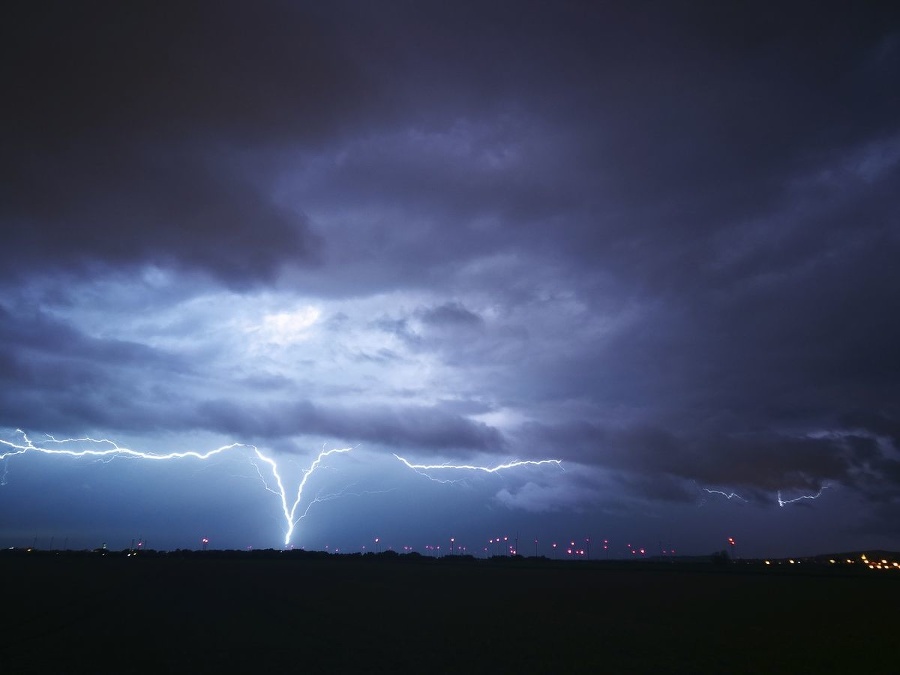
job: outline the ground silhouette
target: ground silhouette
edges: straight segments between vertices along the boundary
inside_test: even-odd
[[[698,672],[751,673],[894,672],[898,655],[895,614],[900,598],[900,574],[868,574],[821,565],[789,566],[593,562],[584,564],[543,559],[447,557],[443,559],[404,555],[339,556],[299,552],[180,552],[132,555],[99,551],[76,554],[41,552],[0,555],[3,590],[3,672],[236,672],[284,670],[309,673],[388,672],[596,672],[623,673]]]

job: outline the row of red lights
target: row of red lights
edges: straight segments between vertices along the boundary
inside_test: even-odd
[[[516,548],[508,544],[509,536],[492,538],[487,541],[489,545],[497,545],[498,549],[501,541],[507,544],[508,550],[511,555],[516,555]],[[566,550],[567,555],[585,555],[585,549],[576,548],[576,542],[572,540]],[[634,548],[630,543],[626,545],[632,555],[646,555],[646,548]],[[440,545],[426,545],[425,549],[429,551],[440,551]],[[209,543],[209,538],[203,537],[200,542],[205,548]],[[603,540],[603,551],[609,551],[609,545],[608,540]],[[375,536],[374,541],[377,552],[379,550],[380,538]],[[455,538],[450,537],[450,549],[452,554],[454,548]],[[729,537],[727,541],[733,548],[736,544],[734,538]],[[675,555],[675,549],[661,551],[664,554]],[[403,546],[404,551],[410,552],[415,549],[411,546]],[[551,545],[555,554],[558,544],[554,541]],[[458,546],[456,551],[466,551],[468,547]],[[590,538],[584,540],[587,545],[587,552],[590,548]],[[535,550],[537,550],[538,540],[534,538]],[[488,552],[488,547],[484,547],[483,551]]]

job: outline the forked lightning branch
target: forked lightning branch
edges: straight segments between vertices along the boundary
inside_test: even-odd
[[[153,461],[168,461],[185,460],[206,461],[216,456],[228,453],[242,454],[253,464],[264,487],[278,498],[284,523],[284,546],[289,545],[296,526],[308,513],[313,504],[343,495],[343,493],[314,498],[300,511],[304,491],[311,476],[324,465],[325,460],[331,456],[349,453],[353,448],[323,449],[303,472],[295,493],[290,497],[277,463],[274,458],[264,453],[255,445],[236,442],[224,445],[205,452],[189,451],[159,453],[140,451],[118,445],[114,440],[87,437],[58,439],[50,435],[39,445],[34,443],[24,431],[16,429],[16,440],[0,439],[0,460],[4,461],[3,474],[5,482],[7,460],[16,456],[35,454],[76,458],[93,458],[108,461],[120,458]],[[549,464],[560,466],[561,462],[555,459],[515,461],[491,467],[485,466],[443,464],[439,465],[415,464],[394,454],[399,461],[412,470],[425,475],[424,470],[452,470],[466,472],[474,471],[492,473],[524,466],[538,466]]]

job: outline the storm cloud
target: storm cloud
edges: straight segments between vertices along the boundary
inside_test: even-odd
[[[566,470],[553,475],[509,474],[459,488],[474,490],[470,529],[505,518],[572,516],[579,528],[627,530],[666,508],[683,508],[683,531],[720,532],[738,521],[762,543],[762,521],[789,496],[824,494],[795,508],[856,514],[819,536],[803,525],[808,547],[851,546],[863,529],[881,545],[897,545],[893,510],[900,499],[900,226],[900,17],[895,9],[806,3],[701,5],[557,2],[347,3],[29,3],[7,11],[0,45],[5,96],[0,157],[0,426],[50,433],[124,435],[131,439],[235,439],[293,454],[325,442],[364,447],[383,459],[400,450],[429,463],[558,457]],[[441,483],[434,500],[460,511],[460,495]],[[383,486],[387,470],[375,466],[366,479]]]

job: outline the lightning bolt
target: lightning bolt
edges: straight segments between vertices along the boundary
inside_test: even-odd
[[[491,467],[472,465],[455,465],[447,463],[439,464],[415,464],[394,453],[395,458],[417,473],[435,482],[446,483],[459,482],[455,480],[442,480],[429,475],[427,471],[442,470],[457,470],[490,473],[496,473],[505,470],[525,466],[536,466],[554,464],[561,468],[561,460],[557,459],[529,460],[517,460]]]
[[[720,495],[724,497],[729,500],[736,499],[741,501],[746,502],[749,500],[734,492],[729,493],[724,491],[706,488],[700,488],[705,492],[709,494],[715,494]]]
[[[308,469],[304,470],[303,477],[299,484],[296,498],[293,503],[289,506],[284,486],[276,464],[274,460],[262,454],[255,446],[254,451],[259,459],[270,466],[278,487],[278,492],[273,491],[266,483],[266,489],[280,497],[281,505],[287,528],[285,535],[284,545],[287,546],[290,542],[293,531],[296,525],[308,512],[310,504],[302,515],[297,518],[296,513],[302,497],[303,490],[309,478],[321,464],[324,459],[332,454],[345,453],[349,452],[352,448],[331,449],[327,450],[323,449],[311,464]]]
[[[349,492],[350,488],[354,485],[350,485],[337,492],[324,495],[321,495],[321,491],[311,500],[308,503],[304,511],[296,520],[299,521],[306,517],[312,507],[316,504],[348,496],[353,496],[357,497],[380,494],[386,494],[397,490],[394,488],[383,490],[366,490],[359,492]]]
[[[780,507],[784,507],[785,505],[795,503],[804,500],[813,500],[817,499],[822,495],[823,491],[830,486],[823,485],[816,494],[808,495],[802,495],[792,499],[784,500],[781,495],[781,491],[778,491],[777,496],[777,500]]]
[[[28,452],[36,452],[49,455],[64,455],[77,458],[84,457],[95,457],[109,461],[117,457],[146,459],[151,460],[167,460],[191,457],[202,460],[238,447],[254,448],[254,446],[238,443],[229,444],[204,453],[194,451],[176,452],[161,454],[149,453],[121,447],[111,440],[86,437],[66,439],[58,439],[48,435],[46,442],[59,445],[81,443],[109,446],[103,449],[74,450],[67,448],[48,448],[36,446],[20,428],[15,431],[22,436],[23,444],[16,443],[0,438],[0,443],[12,449],[0,454],[0,460],[5,460],[10,457],[24,454]]]
[[[296,525],[307,513],[312,503],[325,500],[317,497],[298,518],[297,512],[302,499],[304,489],[311,475],[321,466],[324,459],[332,455],[350,452],[353,448],[323,449],[304,472],[297,489],[296,498],[290,502],[276,462],[252,444],[232,443],[204,452],[189,451],[164,453],[160,454],[135,450],[120,446],[109,439],[96,439],[88,437],[61,439],[48,436],[45,444],[59,447],[46,447],[35,445],[24,431],[17,429],[21,442],[0,439],[0,445],[10,449],[0,452],[0,460],[4,460],[3,485],[6,481],[6,460],[11,457],[33,452],[47,455],[68,456],[76,458],[91,457],[107,462],[119,458],[127,458],[157,461],[190,458],[205,460],[234,449],[248,449],[260,461],[269,466],[278,489],[272,488],[257,464],[251,460],[266,490],[276,495],[279,499],[286,527],[284,545],[288,545]],[[64,446],[74,444],[89,444],[100,447],[76,450]],[[337,498],[338,494],[329,498]]]
[[[780,507],[790,504],[798,502],[802,500],[813,500],[818,499],[829,486],[823,485],[816,494],[804,495],[791,499],[783,499],[780,491],[777,492],[777,502]],[[730,500],[737,499],[744,502],[748,502],[748,500],[740,495],[734,492],[729,493],[724,491],[706,488],[699,488],[709,494],[715,494],[720,495]]]

